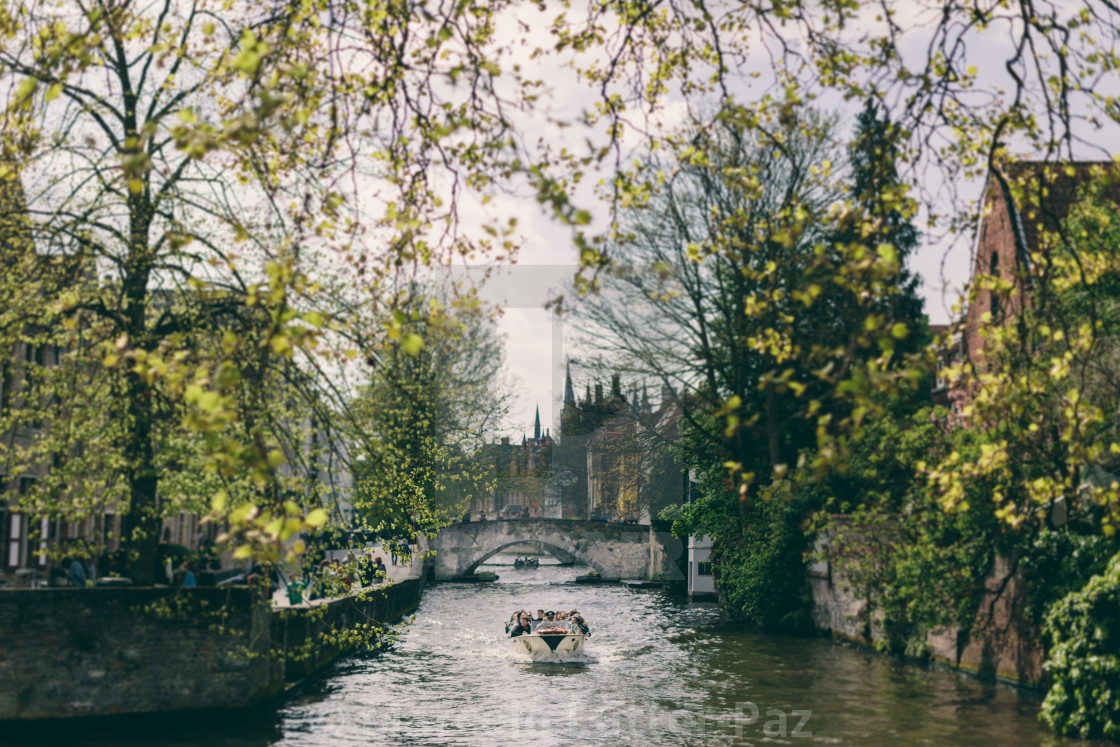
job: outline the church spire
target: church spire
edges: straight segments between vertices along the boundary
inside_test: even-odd
[[[534,427],[534,439],[539,441],[541,436],[541,426],[539,414],[539,404],[536,409],[536,413]]]
[[[575,399],[570,369],[570,361],[566,361],[566,372],[564,396],[564,403],[566,404],[570,403],[574,405],[575,403]]]

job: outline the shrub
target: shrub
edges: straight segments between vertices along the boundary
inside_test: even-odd
[[[1044,632],[1052,643],[1051,655],[1045,666],[1055,680],[1045,699],[1040,717],[1053,729],[1067,735],[1085,738],[1120,739],[1120,552],[1113,556],[1104,572],[1091,578],[1082,589],[1068,594],[1054,605],[1046,617]]]

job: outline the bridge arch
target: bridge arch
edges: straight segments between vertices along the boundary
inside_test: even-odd
[[[666,569],[665,554],[659,539],[650,530],[650,526],[552,519],[516,519],[512,520],[454,524],[441,530],[430,545],[434,551],[434,575],[437,580],[447,580],[455,576],[472,573],[485,560],[505,548],[522,543],[532,543],[562,552],[588,565],[607,579],[647,579],[655,577]]]
[[[526,544],[534,544],[549,552],[563,564],[567,564],[562,556],[566,556],[576,562],[582,562],[601,574],[605,571],[589,555],[577,552],[535,539],[523,539],[509,542],[496,548],[469,564],[464,573],[469,574],[473,573],[488,559],[510,547]]]

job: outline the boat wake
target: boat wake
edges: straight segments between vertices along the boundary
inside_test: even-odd
[[[599,661],[608,662],[632,659],[637,658],[651,651],[655,648],[651,643],[643,646],[635,648],[631,648],[621,647],[604,651],[600,653]]]

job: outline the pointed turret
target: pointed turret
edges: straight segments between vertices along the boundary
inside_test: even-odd
[[[541,426],[539,414],[539,406],[537,406],[536,411],[534,427],[534,440],[539,442],[541,435]]]
[[[564,404],[575,404],[575,399],[570,369],[570,360],[566,364],[566,372],[564,396]]]

